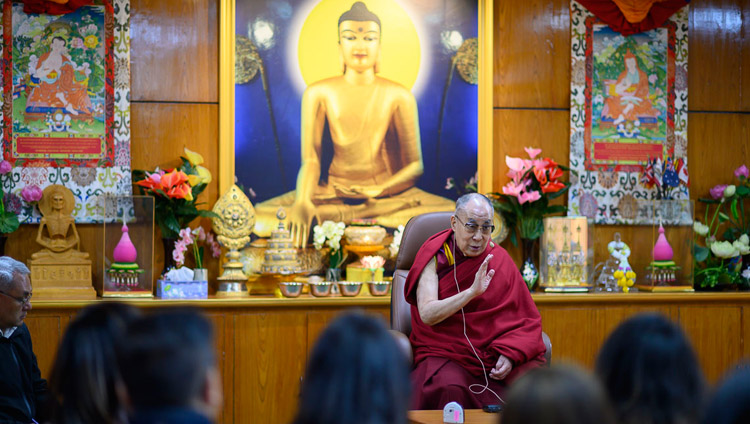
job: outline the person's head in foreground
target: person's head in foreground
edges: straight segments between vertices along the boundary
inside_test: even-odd
[[[148,314],[132,323],[118,345],[118,362],[127,394],[123,396],[131,411],[131,423],[146,422],[193,422],[190,417],[201,416],[208,420],[215,420],[223,402],[221,380],[216,364],[213,329],[210,321],[195,309],[171,309]]]
[[[116,386],[121,378],[116,366],[115,343],[122,336],[128,324],[139,316],[138,309],[125,303],[107,302],[86,307],[78,314],[66,329],[52,368],[49,382],[51,390],[57,400],[58,408],[55,414],[56,424],[81,423],[112,423],[122,410],[116,393]]]
[[[743,424],[750,423],[750,364],[746,364],[739,367],[724,380],[713,394],[703,415],[702,423],[707,424]]]
[[[661,315],[655,314],[641,314],[627,320],[618,326],[605,342],[599,353],[596,363],[596,373],[600,378],[613,405],[617,419],[621,424],[638,423],[652,424],[695,423],[700,415],[704,393],[704,380],[693,349],[680,327]]]
[[[29,276],[30,272],[26,265],[7,256],[2,256],[0,259],[0,331],[8,330],[13,327],[21,326],[28,312],[31,308],[31,302],[32,290]]]
[[[540,367],[529,372],[512,385],[506,397],[506,403],[502,417],[502,424],[615,424],[614,415],[605,393],[599,381],[579,368],[571,366]]]
[[[294,424],[354,424],[406,424],[410,393],[409,365],[406,357],[382,322],[375,318],[359,313],[349,313],[339,317],[321,334],[311,354],[301,389],[298,412]]]

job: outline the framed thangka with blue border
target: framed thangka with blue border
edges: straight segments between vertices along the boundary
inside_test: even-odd
[[[649,218],[640,206],[644,201],[657,199],[672,200],[689,199],[687,161],[687,110],[688,6],[683,7],[662,26],[649,31],[625,37],[611,29],[576,1],[571,1],[571,135],[570,168],[577,173],[572,176],[573,184],[569,192],[569,214],[586,216],[601,224],[635,224],[647,222]]]
[[[129,36],[129,0],[99,0],[66,14],[56,15],[24,13],[24,3],[5,0],[2,6],[2,77],[3,95],[1,99],[0,118],[3,123],[2,139],[3,159],[12,165],[11,171],[0,178],[7,203],[11,208],[20,206],[19,195],[24,187],[36,186],[41,189],[51,184],[62,184],[71,190],[76,198],[76,208],[73,213],[77,222],[99,222],[103,217],[102,195],[130,195],[132,190],[130,169]],[[19,220],[35,223],[40,217],[30,208],[21,208]],[[30,210],[33,216],[25,216]]]

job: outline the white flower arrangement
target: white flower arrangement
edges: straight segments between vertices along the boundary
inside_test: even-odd
[[[318,250],[322,249],[324,245],[330,248],[329,265],[330,268],[339,268],[345,259],[341,251],[341,240],[344,234],[345,224],[342,222],[337,222],[326,220],[320,225],[316,225],[313,229],[313,245]]]
[[[389,246],[389,250],[392,257],[396,257],[400,248],[402,238],[404,229],[404,225],[399,225],[395,231],[393,236],[393,240]]]

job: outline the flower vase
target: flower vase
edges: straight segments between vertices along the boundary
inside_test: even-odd
[[[741,257],[742,262],[740,270],[740,281],[738,285],[740,290],[750,290],[750,254],[746,254]],[[748,277],[744,276],[748,275]]]
[[[326,272],[326,281],[335,282],[341,281],[342,279],[342,270],[339,268],[328,268]]]
[[[528,239],[522,238],[521,240],[522,244],[523,258],[521,269],[521,274],[523,279],[530,291],[533,291],[539,277],[539,238],[533,239]]]
[[[177,239],[178,238],[162,238],[163,247],[164,251],[164,267],[160,275],[162,279],[164,275],[172,269],[176,268],[176,264],[173,257],[173,253]]]
[[[198,268],[194,269],[194,275],[193,280],[196,281],[208,281],[208,270],[205,268]]]

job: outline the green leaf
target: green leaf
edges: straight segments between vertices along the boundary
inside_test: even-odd
[[[722,202],[720,201],[722,200],[718,199],[701,198],[697,200],[701,201],[699,202],[710,204],[718,204]]]
[[[0,233],[8,234],[13,232],[17,230],[20,224],[17,215],[11,212],[5,212],[0,215]]]
[[[198,216],[208,218],[220,218],[220,216],[212,211],[206,210],[198,210]]]
[[[545,214],[549,214],[564,213],[567,211],[567,207],[563,205],[554,205],[549,207],[548,207],[545,213]]]
[[[709,253],[709,249],[706,247],[701,246],[697,245],[694,245],[694,257],[696,261],[697,262],[701,262],[705,261],[708,257]]]
[[[744,197],[746,196],[750,196],[750,187],[746,186],[742,185],[744,186],[738,186],[736,190],[736,194],[737,194]]]
[[[727,221],[730,220],[729,216],[722,212],[719,212],[718,216],[719,218],[719,222],[722,223]]]
[[[168,215],[164,220],[164,224],[166,227],[173,235],[168,236],[163,234],[164,237],[174,237],[178,234],[181,229],[180,224],[174,215]]]
[[[733,217],[735,221],[739,221],[739,216],[738,212],[737,207],[738,198],[735,197],[732,201],[730,205],[730,209],[732,216]]]

